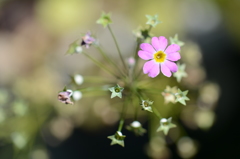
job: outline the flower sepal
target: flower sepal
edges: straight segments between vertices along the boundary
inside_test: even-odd
[[[183,77],[187,77],[187,72],[186,74],[185,69],[186,65],[184,64],[177,63],[178,69],[179,70],[172,75],[177,79],[177,82],[180,82]]]
[[[123,135],[120,131],[117,131],[115,134],[107,137],[108,138],[113,141],[111,143],[110,145],[113,145],[117,144],[123,147],[124,147],[124,138],[127,136]]]
[[[104,28],[110,24],[112,23],[111,16],[111,15],[109,12],[108,14],[104,12],[102,12],[101,17],[95,22],[102,25],[103,25]]]
[[[176,102],[178,102],[184,105],[186,105],[186,102],[184,101],[189,100],[190,100],[186,95],[188,94],[188,90],[182,92],[179,88],[177,93],[175,93],[176,98]]]
[[[171,122],[172,118],[171,116],[170,118],[166,119],[167,118],[162,118],[160,121],[160,125],[158,129],[157,128],[157,132],[162,131],[163,131],[164,134],[167,135],[169,131],[169,129],[176,127],[176,125]]]
[[[125,88],[121,87],[117,84],[117,85],[108,89],[112,92],[111,97],[112,98],[116,97],[117,95],[117,97],[122,98],[122,92],[124,89]]]
[[[142,107],[142,109],[150,112],[153,112],[152,107],[151,107],[154,101],[148,100],[142,100],[141,104],[140,104]]]
[[[146,129],[144,129],[139,121],[133,121],[130,125],[126,126],[126,129],[132,132],[137,136],[143,136],[145,132],[146,133],[147,132]]]
[[[163,96],[165,101],[165,104],[169,104],[167,103],[172,102],[174,105],[176,102],[175,92],[176,94],[177,92],[177,87],[175,86],[171,88],[170,86],[166,86],[166,88],[162,93]]]
[[[168,38],[170,39],[170,43],[172,44],[176,44],[180,46],[180,47],[184,45],[184,42],[180,41],[178,38],[178,34],[174,34],[176,35],[173,37]]]
[[[148,29],[143,29],[140,25],[138,28],[132,31],[133,33],[137,38],[137,42],[141,43],[142,42],[147,43],[151,42],[151,39],[150,39],[153,35],[150,33]]]
[[[151,25],[149,26],[156,27],[157,25],[158,24],[162,22],[158,20],[158,15],[150,16],[152,15],[146,15],[146,16],[148,20],[146,24]]]

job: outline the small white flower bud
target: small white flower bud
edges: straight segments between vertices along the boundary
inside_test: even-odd
[[[82,84],[84,80],[83,76],[82,76],[78,74],[77,73],[74,77],[74,80],[77,85],[81,85]]]
[[[79,91],[74,91],[73,94],[73,99],[76,101],[80,100],[82,97],[82,93]]]
[[[117,131],[117,133],[119,136],[123,136],[122,133],[123,132]]]
[[[141,123],[139,121],[135,121],[131,123],[131,126],[135,128],[137,128],[141,126]]]
[[[131,57],[127,59],[127,64],[128,62],[129,67],[133,67],[135,64],[135,59],[132,57]]]
[[[166,123],[167,121],[167,119],[165,118],[163,118],[159,121],[162,123]]]
[[[81,46],[77,46],[75,49],[75,50],[77,53],[81,53],[83,49],[82,48]]]

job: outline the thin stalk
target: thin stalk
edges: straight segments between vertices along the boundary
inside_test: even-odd
[[[135,70],[138,64],[139,60],[138,56],[138,52],[140,45],[139,47],[140,43],[141,42],[137,41],[137,45],[135,53],[135,58],[136,62],[134,68],[134,73],[135,71]],[[135,73],[135,78],[136,80],[139,76],[141,72],[141,70],[136,74]],[[150,32],[152,28],[151,24],[148,29],[148,32]]]
[[[104,59],[108,61],[110,63],[118,70],[119,70],[122,75],[126,75],[126,73],[121,70],[123,69],[119,69],[117,65],[115,65],[117,64],[113,62],[105,53],[100,47],[97,47],[98,51],[100,52]]]
[[[158,110],[154,107],[152,107],[153,112],[160,120],[162,117]]]
[[[136,75],[135,78],[136,79],[138,79],[142,72],[142,70],[139,70],[137,74],[134,75]]]
[[[93,87],[88,87],[79,89],[77,90],[83,92],[96,91],[104,91],[109,89],[107,88],[111,86],[110,85],[108,86],[109,85],[105,86]]]
[[[84,55],[86,56],[96,64],[96,65],[104,70],[114,76],[118,78],[118,76],[107,68],[99,62],[93,58],[89,55],[83,52]]]
[[[126,71],[127,69],[127,67],[125,63],[120,50],[118,44],[114,35],[111,29],[110,25],[108,25],[108,28],[114,41],[119,55],[125,69]]]
[[[139,111],[138,106],[135,107],[134,120],[137,121],[138,117],[138,109]]]
[[[138,55],[139,46],[140,44],[138,40],[137,45],[137,47],[136,47],[134,59],[135,59],[135,64],[133,70],[135,77],[133,78],[137,79],[136,74],[136,72],[135,74],[138,63],[139,59],[137,55]]]
[[[126,114],[127,106],[129,101],[129,97],[126,102],[124,102],[122,109],[121,117],[120,120],[118,130],[119,131],[121,132],[124,122],[124,119]]]
[[[133,80],[133,70],[134,68],[133,67],[129,67],[128,72],[128,79],[129,85],[132,85],[134,81]]]
[[[124,119],[120,119],[118,130],[120,133],[121,131],[124,123]]]
[[[112,79],[108,77],[104,78],[100,76],[84,76],[84,83],[91,83],[89,84],[96,83],[111,83],[112,81]]]
[[[135,89],[134,91],[139,100],[139,103],[141,103],[143,99],[142,95]],[[138,116],[138,110],[139,110],[137,106],[136,106],[134,115],[134,119],[137,120]]]

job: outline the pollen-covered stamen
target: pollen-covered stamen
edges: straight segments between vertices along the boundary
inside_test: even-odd
[[[154,54],[154,58],[155,62],[161,63],[165,61],[166,57],[166,55],[163,51],[159,51]]]

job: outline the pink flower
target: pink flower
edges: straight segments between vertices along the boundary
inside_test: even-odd
[[[148,76],[153,78],[157,76],[161,71],[165,76],[169,77],[173,74],[170,72],[177,72],[178,68],[176,64],[172,61],[176,61],[180,59],[181,57],[178,51],[180,50],[180,46],[176,44],[173,44],[167,47],[168,43],[167,39],[163,36],[158,37],[153,37],[151,41],[151,44],[146,43],[142,43],[140,46],[141,50],[138,51],[138,56],[144,60],[149,60],[144,64],[143,68],[143,72],[144,74],[148,74]]]
[[[82,37],[82,39],[81,46],[85,45],[86,48],[90,48],[89,47],[93,42],[95,42],[95,40],[92,36],[91,38],[91,33],[89,32],[87,32],[85,36]]]
[[[73,91],[68,90],[67,91],[61,92],[59,92],[58,96],[58,100],[63,103],[66,104],[72,104],[74,103],[70,100],[72,99],[70,98],[73,93],[71,92]]]

